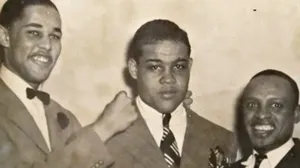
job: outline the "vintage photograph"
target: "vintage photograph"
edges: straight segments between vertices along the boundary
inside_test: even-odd
[[[294,0],[248,0],[155,0],[151,1],[141,0],[0,0],[0,168],[300,168],[300,115],[299,94],[300,74],[300,1]]]

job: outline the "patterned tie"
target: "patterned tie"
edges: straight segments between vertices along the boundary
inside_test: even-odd
[[[172,132],[169,127],[169,122],[171,118],[171,114],[167,113],[163,115],[163,136],[161,141],[160,148],[168,165],[169,168],[179,168],[180,164],[180,156],[176,141],[174,136]]]
[[[39,98],[43,103],[45,105],[49,105],[50,101],[50,95],[47,93],[42,91],[34,90],[36,89],[26,88],[26,92],[28,100],[29,99],[33,99],[35,97]]]
[[[267,156],[265,155],[259,154],[255,154],[255,164],[254,168],[259,168],[260,165],[263,160],[267,158]]]

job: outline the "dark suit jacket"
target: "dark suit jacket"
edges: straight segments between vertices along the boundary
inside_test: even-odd
[[[277,168],[300,168],[300,140],[296,138],[292,139],[294,140],[295,144],[292,149],[288,152],[278,164],[276,167]],[[245,166],[241,164],[243,162],[247,160],[249,156],[248,156],[244,158],[243,158],[239,161],[231,165],[231,168],[245,168]]]
[[[144,120],[140,114],[137,121],[123,133],[119,134],[108,141],[107,145],[115,161],[115,163],[111,166],[114,168],[168,168],[163,156],[159,148],[151,134]],[[181,168],[197,168],[208,167],[208,160],[210,152],[209,148],[213,148],[219,145],[228,154],[232,154],[231,157],[235,157],[236,149],[230,147],[233,142],[233,134],[229,131],[199,116],[195,113],[188,109],[187,110],[187,127],[183,146],[181,162]]]
[[[112,163],[111,159],[104,145],[96,133],[89,127],[82,128],[76,118],[68,111],[52,100],[48,106],[45,106],[45,110],[49,132],[50,142],[52,148],[51,153],[47,148],[46,143],[41,133],[36,124],[24,105],[14,93],[6,86],[4,82],[0,78],[0,168],[30,168],[34,167],[41,168],[70,168],[87,168],[98,167],[102,168],[106,167]]]

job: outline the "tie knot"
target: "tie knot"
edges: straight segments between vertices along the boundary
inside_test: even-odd
[[[171,114],[170,113],[167,113],[163,114],[163,126],[167,126],[168,128],[169,124],[171,118]]]
[[[255,154],[255,157],[258,162],[261,162],[263,160],[267,158],[268,157],[264,154]]]
[[[26,92],[28,100],[29,99],[33,99],[35,97],[39,98],[43,103],[44,105],[48,105],[50,102],[50,95],[48,93],[41,91],[39,91],[34,89],[28,88],[26,88]]]

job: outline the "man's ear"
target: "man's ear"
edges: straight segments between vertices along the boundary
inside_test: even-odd
[[[193,59],[191,58],[189,58],[189,62],[188,67],[189,65],[189,69],[190,71],[193,63]]]
[[[127,65],[128,67],[129,72],[132,78],[137,79],[137,66],[138,66],[136,61],[132,58],[131,57],[128,61]]]
[[[0,26],[0,45],[2,45],[4,47],[9,47],[10,44],[9,39],[9,35],[7,29],[5,28],[1,25]]]
[[[295,110],[294,123],[298,123],[300,120],[300,105],[296,105],[298,106],[295,108]]]

